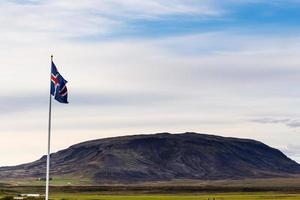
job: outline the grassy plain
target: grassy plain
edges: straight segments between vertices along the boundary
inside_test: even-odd
[[[209,200],[267,200],[271,199],[278,200],[300,200],[300,177],[292,178],[266,179],[240,180],[234,181],[230,180],[218,181],[203,181],[179,180],[168,182],[156,182],[129,184],[121,184],[93,185],[87,180],[82,180],[78,181],[70,179],[55,178],[51,183],[50,196],[51,200]],[[20,193],[38,193],[42,194],[44,190],[43,182],[38,182],[34,180],[17,180],[0,184],[0,197],[10,196],[14,196]]]
[[[90,194],[57,194],[51,195],[52,199],[59,200],[65,199],[76,200],[209,200],[207,199],[214,200],[212,199],[219,200],[260,200],[265,199],[288,200],[293,200],[300,199],[300,194],[279,193],[270,192],[266,193],[239,193],[217,194],[171,194],[173,195],[167,194],[154,194],[124,195],[112,195]]]
[[[138,195],[132,194],[120,194],[116,195],[108,194],[92,194],[70,193],[57,193],[51,194],[50,198],[53,200],[209,200],[261,200],[265,199],[266,200],[270,199],[283,200],[300,200],[300,194],[291,193],[269,192],[265,192],[263,193],[225,193],[207,194],[203,193],[199,194],[136,194]]]

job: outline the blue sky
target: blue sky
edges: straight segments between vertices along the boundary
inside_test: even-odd
[[[2,136],[0,142],[0,165],[12,165],[35,160],[46,153],[46,149],[50,55],[54,53],[54,60],[61,73],[69,81],[70,105],[53,104],[53,136],[52,151],[54,152],[79,142],[91,139],[122,135],[167,132],[177,133],[191,131],[237,137],[257,139],[281,150],[295,160],[300,161],[300,120],[298,108],[300,104],[300,62],[299,58],[300,42],[298,22],[299,16],[300,1],[294,0],[283,1],[235,0],[222,1],[214,0],[100,0],[81,1],[54,0],[0,1],[1,12],[0,17],[1,24],[0,31],[1,51],[0,67],[3,75],[0,81],[0,132]]]
[[[118,15],[114,16],[108,15],[108,17],[126,24],[125,26],[122,26],[112,30],[106,37],[118,38],[135,37],[141,38],[145,37],[152,38],[198,33],[205,33],[215,31],[232,31],[251,34],[275,35],[282,34],[297,34],[299,30],[298,24],[300,3],[296,1],[222,1],[211,1],[211,5],[210,12],[205,13],[197,12],[174,12],[158,15],[136,17],[132,16],[128,19],[125,19]],[[194,2],[191,6],[205,4],[210,1],[201,1],[206,3],[204,3],[193,1],[189,1],[186,3],[188,6],[189,2]],[[103,35],[97,35],[94,37],[87,37],[87,39],[95,39],[103,40]],[[164,4],[168,6],[168,2]]]

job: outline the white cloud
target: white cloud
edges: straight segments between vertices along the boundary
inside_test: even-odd
[[[43,44],[36,43],[31,46],[23,46],[2,52],[3,58],[0,62],[3,71],[9,75],[0,80],[1,100],[0,130],[1,134],[14,136],[0,142],[0,146],[18,139],[19,153],[26,154],[23,161],[30,161],[44,153],[44,143],[39,140],[30,141],[35,149],[33,153],[21,151],[28,146],[22,145],[17,136],[36,138],[31,134],[37,134],[41,139],[46,132],[49,66],[50,47],[55,54],[55,61],[61,72],[69,81],[70,105],[54,104],[53,127],[54,138],[53,143],[53,151],[84,140],[115,135],[169,131],[174,132],[194,131],[259,139],[271,145],[279,146],[284,141],[290,145],[298,140],[282,137],[281,133],[290,134],[290,129],[282,127],[272,129],[270,124],[257,124],[247,121],[251,118],[278,115],[283,112],[293,115],[297,115],[298,100],[289,94],[299,89],[294,83],[297,79],[297,56],[295,52],[299,39],[247,37],[236,35],[228,38],[229,33],[222,32],[217,33],[160,39],[138,40],[128,40],[93,43],[83,43],[71,41],[49,41]],[[21,162],[16,153],[16,158],[0,164],[12,164]],[[225,46],[228,41],[233,47],[229,49]],[[285,44],[285,49],[281,49],[279,44]],[[190,54],[184,53],[187,49],[192,50]],[[213,50],[208,43],[212,43]]]
[[[122,1],[112,0],[90,0],[86,1],[78,0],[71,1],[65,0],[46,0],[42,1],[0,1],[1,10],[0,17],[1,26],[0,31],[1,38],[10,39],[17,42],[32,41],[34,35],[34,40],[41,40],[74,38],[92,36],[99,36],[108,35],[113,32],[118,32],[127,28],[128,23],[135,20],[158,19],[165,16],[182,15],[213,16],[219,15],[221,11],[214,5],[206,1],[199,2],[194,0],[185,1],[181,0],[162,1],[158,0],[126,0]]]

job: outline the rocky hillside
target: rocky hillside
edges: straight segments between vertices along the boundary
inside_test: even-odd
[[[258,141],[192,133],[175,134],[161,133],[162,134],[128,136],[95,140],[77,144],[51,155],[51,176],[82,177],[89,178],[97,182],[122,182],[145,181],[165,181],[175,179],[191,179],[208,180],[231,179],[272,177],[282,177],[289,176],[293,174],[300,174],[300,165],[290,159],[278,150],[270,147]],[[34,162],[17,166],[0,168],[0,178],[40,178],[45,176],[46,157],[45,156]]]

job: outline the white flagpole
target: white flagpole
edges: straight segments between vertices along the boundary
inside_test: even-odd
[[[46,185],[45,200],[48,200],[49,196],[49,178],[50,160],[50,151],[51,133],[51,118],[52,98],[51,93],[50,91],[49,101],[49,110],[48,133],[48,140],[47,157],[46,175]],[[53,55],[51,55],[51,62],[50,79],[50,89],[51,91],[51,81],[52,69]]]

